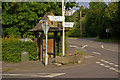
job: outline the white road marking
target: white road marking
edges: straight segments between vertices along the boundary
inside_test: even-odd
[[[85,56],[85,58],[91,58],[95,56],[93,56]]]
[[[81,48],[83,49],[89,45],[85,45]]]
[[[101,53],[97,52],[91,52],[95,54],[101,55]]]
[[[113,65],[115,63],[110,63],[108,64]]]
[[[117,67],[119,66],[117,65],[113,65]]]
[[[56,74],[52,74],[44,76],[45,77],[52,77],[59,76],[64,74],[66,73],[60,73]]]
[[[96,62],[98,64],[101,62]]]
[[[106,50],[116,52],[118,52],[118,49],[117,51],[115,50],[104,48],[102,49]],[[97,48],[99,47],[92,46],[88,46],[93,48]],[[103,47],[104,47],[104,46],[103,45]]]
[[[102,59],[99,61],[101,61],[114,66],[117,67],[119,66],[115,64]]]
[[[112,70],[116,70],[116,69],[111,67],[112,68],[108,68]]]
[[[103,47],[105,46],[101,45],[102,48],[105,48]]]
[[[120,71],[119,70],[115,70],[115,71],[120,73]]]
[[[103,67],[109,68],[111,66],[105,66]]]
[[[107,63],[110,63],[108,61],[101,59],[100,61]]]
[[[102,66],[104,66],[104,64],[99,64]]]
[[[120,71],[119,70],[109,66],[104,64],[100,62],[95,62],[98,64],[102,66],[111,70],[115,70],[113,71],[118,72],[120,73]],[[100,61],[105,62],[106,62],[106,60],[101,59]],[[106,64],[112,65],[115,63],[108,63]],[[118,66],[117,64],[116,66]],[[109,61],[107,61],[107,62],[108,62]],[[114,66],[115,66],[115,65],[114,64]]]
[[[114,52],[118,52],[115,50],[104,48],[106,50],[113,51]]]
[[[77,46],[71,45],[69,46],[72,47],[77,48]]]
[[[102,59],[101,59],[100,61],[106,61]]]
[[[25,74],[0,74],[0,75],[9,76],[22,76],[35,77],[54,77],[59,76],[64,74],[66,73],[33,73],[35,74],[31,73],[33,74],[26,73],[28,74],[23,73]]]

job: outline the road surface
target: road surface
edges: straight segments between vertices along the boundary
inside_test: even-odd
[[[45,77],[50,78],[48,77],[53,78],[118,78],[118,73],[119,75],[120,71],[118,68],[118,46],[117,44],[109,43],[97,42],[92,40],[84,39],[67,39],[67,44],[68,48],[67,53],[75,53],[75,51],[83,51],[85,55],[85,61],[80,64],[68,65],[60,67],[60,68],[47,71],[40,72],[39,70],[33,71],[35,72],[27,73],[16,73],[10,74],[12,73],[3,74],[3,77],[7,78],[8,77],[14,78],[29,77],[29,78],[33,77],[36,78],[34,77],[42,78],[40,77],[47,78]]]

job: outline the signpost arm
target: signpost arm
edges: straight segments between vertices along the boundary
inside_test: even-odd
[[[62,20],[63,32],[63,47],[62,45],[63,49],[62,52],[63,50],[63,57],[65,55],[64,50],[64,10],[65,12],[64,7],[64,0],[62,0],[62,18],[63,22]]]

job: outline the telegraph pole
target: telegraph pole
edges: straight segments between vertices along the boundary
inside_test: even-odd
[[[80,37],[82,37],[82,11],[80,9]]]
[[[63,41],[62,45],[63,43],[62,47],[63,57],[65,55],[64,48],[64,35],[65,37],[64,30],[64,18],[65,20],[64,15],[65,10],[64,5],[64,0],[62,0],[62,20],[63,32]]]

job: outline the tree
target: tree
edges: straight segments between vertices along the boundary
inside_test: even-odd
[[[101,35],[101,33],[105,32],[103,31],[105,30],[103,26],[105,25],[104,22],[104,17],[105,9],[107,5],[103,2],[90,2],[89,5],[90,5],[89,10],[87,13],[85,20],[86,18],[86,20],[84,28],[85,26],[84,30],[85,28],[84,32],[85,31],[84,33],[86,33],[85,36],[93,37],[97,37],[95,36],[103,37],[103,34],[102,35],[102,36]]]
[[[115,2],[115,4],[113,1],[112,4],[111,2],[105,10],[105,14],[107,27],[108,28],[110,32],[109,32],[111,35],[111,37],[116,38],[118,37],[118,33],[120,32],[119,24],[120,26],[119,21],[119,12],[118,8],[119,10],[118,6],[119,8],[119,3]]]
[[[30,29],[36,26],[36,25],[39,21],[44,15],[46,12],[53,11],[54,14],[58,16],[58,15],[62,15],[62,3],[58,2],[4,2],[2,6],[3,11],[2,14],[2,31],[3,35],[8,36],[6,35],[10,35],[12,31],[9,30],[15,29],[14,31],[14,35],[20,33],[19,35],[22,37],[26,36],[27,35],[34,34],[31,32],[29,32],[29,28]],[[75,4],[75,3],[72,5],[67,7],[70,8],[68,7],[73,7]]]

